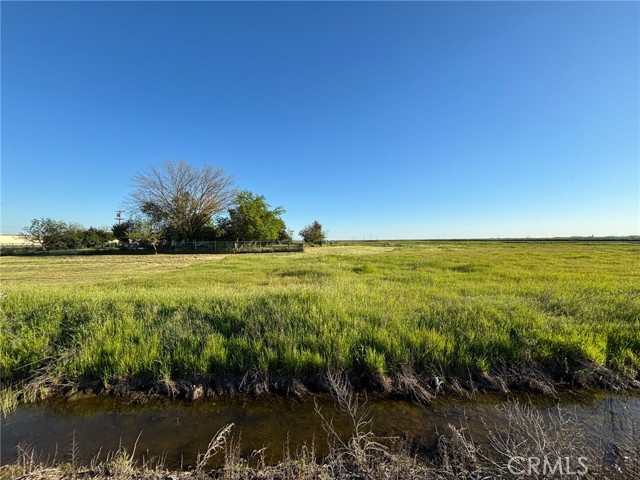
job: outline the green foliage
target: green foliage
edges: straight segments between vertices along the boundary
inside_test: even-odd
[[[321,224],[317,221],[316,221],[302,229],[299,233],[303,239],[305,243],[316,245],[321,245],[326,242],[326,233],[323,229]]]
[[[368,263],[365,263],[365,264],[354,267],[353,270],[355,273],[359,273],[366,274],[373,273],[375,272],[375,268],[372,264]]]
[[[29,226],[23,228],[21,235],[28,240],[40,245],[45,252],[48,249],[73,249],[97,247],[102,246],[113,238],[112,233],[106,230],[90,227],[86,230],[82,225],[75,223],[68,223],[48,218],[34,219]]]
[[[114,236],[112,232],[105,229],[101,229],[92,227],[90,227],[82,232],[82,245],[89,248],[94,247],[99,247],[110,241],[114,239]]]
[[[283,226],[278,233],[277,241],[278,240],[282,242],[292,242],[293,240],[293,230],[289,229],[288,229],[283,224]]]
[[[283,237],[287,232],[285,224],[281,217],[284,212],[283,207],[278,207],[271,209],[264,196],[256,196],[252,192],[245,191],[238,193],[235,202],[235,206],[229,210],[229,217],[220,221],[221,227],[225,230],[226,234],[229,238],[246,241],[255,240],[275,240]]]
[[[0,375],[9,388],[55,358],[55,374],[67,382],[84,375],[112,379],[147,373],[159,379],[182,375],[258,371],[302,375],[340,368],[356,373],[393,374],[409,364],[419,375],[484,373],[531,363],[568,377],[587,368],[606,367],[637,377],[640,366],[640,274],[636,268],[640,244],[605,244],[397,243],[393,245],[339,246],[294,255],[260,256],[183,255],[84,257],[8,257],[3,260],[3,294],[0,300]]]
[[[24,238],[41,246],[43,251],[53,245],[61,243],[63,241],[67,226],[65,222],[54,220],[50,218],[42,218],[40,219],[33,219],[30,225],[23,228],[21,234]]]
[[[112,227],[112,233],[114,237],[120,241],[125,242],[129,241],[135,228],[135,221],[132,219],[128,219],[128,220],[114,224]]]
[[[134,227],[129,233],[129,237],[134,241],[147,244],[153,248],[154,252],[157,252],[157,245],[163,237],[165,233],[160,225],[151,220],[139,220],[134,222]]]
[[[142,218],[130,219],[123,222],[113,225],[112,229],[113,235],[122,242],[135,242],[151,247],[157,254],[157,246],[167,233],[160,224],[151,220]]]

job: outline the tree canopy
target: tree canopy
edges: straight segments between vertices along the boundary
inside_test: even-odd
[[[135,222],[134,223],[134,227],[129,233],[130,238],[138,242],[146,243],[153,248],[155,254],[157,251],[157,246],[163,236],[163,233],[158,224],[148,220],[140,220]]]
[[[134,231],[136,225],[134,219],[129,219],[117,223],[112,226],[112,230],[113,236],[117,239],[122,242],[126,242],[130,240],[132,236],[132,232]]]
[[[45,251],[49,248],[71,249],[76,248],[99,247],[111,240],[114,236],[107,230],[93,227],[85,228],[81,225],[76,223],[69,223],[49,218],[32,219],[30,225],[23,228],[20,235],[26,239],[41,246],[42,250]]]
[[[240,240],[275,240],[280,238],[287,231],[285,223],[280,216],[285,212],[281,206],[271,209],[264,196],[257,196],[248,191],[243,191],[237,194],[234,207],[228,210],[229,217],[220,220],[220,225],[228,237]]]
[[[281,206],[273,208],[268,204],[264,196],[247,191],[238,191],[234,189],[231,176],[225,174],[222,169],[214,169],[210,164],[198,169],[183,161],[176,162],[166,161],[158,166],[151,166],[132,178],[133,189],[129,197],[131,216],[125,221],[118,215],[118,223],[113,225],[111,231],[93,228],[86,229],[78,224],[61,222],[47,218],[33,220],[30,226],[24,228],[23,236],[42,246],[45,251],[51,244],[59,248],[96,247],[115,237],[121,241],[148,245],[155,249],[159,244],[176,245],[182,241],[196,241],[221,239],[251,241],[267,240],[292,241],[293,232],[287,228],[282,216],[285,211]],[[324,237],[320,227],[320,237],[315,229],[306,240],[312,243],[322,243]],[[226,209],[228,216],[219,215]]]
[[[26,239],[41,246],[42,250],[44,251],[51,246],[62,241],[67,226],[65,222],[54,220],[50,218],[42,218],[40,219],[33,219],[30,225],[23,228],[20,235]]]
[[[135,176],[132,181],[134,189],[131,195],[131,199],[136,209],[150,221],[162,229],[167,237],[179,240],[193,240],[202,228],[209,224],[213,216],[230,206],[236,196],[236,192],[233,188],[232,177],[224,173],[221,168],[215,169],[209,164],[199,169],[183,161],[176,162],[165,161],[160,167],[150,166],[146,171]]]
[[[326,241],[326,233],[323,229],[321,224],[317,221],[314,221],[313,223],[303,228],[299,233],[305,242],[305,243],[321,245]]]

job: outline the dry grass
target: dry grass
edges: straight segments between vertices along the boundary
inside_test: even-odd
[[[195,264],[223,261],[226,255],[217,254],[148,255],[77,255],[41,257],[35,256],[20,256],[0,257],[3,286],[3,290],[25,287],[41,287],[83,285],[106,282],[120,282],[187,268]]]

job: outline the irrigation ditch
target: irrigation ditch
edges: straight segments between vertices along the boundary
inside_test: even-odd
[[[313,394],[303,398],[270,394],[257,397],[248,395],[204,397],[196,401],[163,397],[145,401],[111,395],[77,395],[71,398],[58,397],[20,406],[2,419],[0,478],[290,478],[568,478],[640,478],[640,431],[640,395],[636,390],[620,392],[559,391],[555,398],[542,395],[478,393],[464,397],[440,395],[428,403],[356,394],[344,376],[329,378],[330,394]]]

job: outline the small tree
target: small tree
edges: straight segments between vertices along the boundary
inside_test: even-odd
[[[148,220],[136,221],[134,227],[129,236],[136,241],[146,243],[153,248],[155,254],[157,254],[157,246],[163,236],[163,231],[161,227],[153,222]]]
[[[278,239],[281,232],[286,229],[285,224],[281,217],[285,210],[281,207],[277,207],[271,210],[269,204],[267,204],[264,196],[256,196],[252,192],[244,191],[237,195],[234,208],[229,209],[229,218],[221,220],[221,226],[230,237],[240,240],[274,240]]]
[[[326,233],[323,229],[321,224],[317,221],[316,221],[302,229],[299,233],[302,237],[305,243],[312,244],[322,245],[326,240]]]
[[[67,228],[66,222],[54,220],[50,218],[42,218],[40,219],[34,219],[31,221],[31,225],[23,228],[20,235],[26,239],[41,246],[43,251],[46,251],[47,247],[63,242]]]

